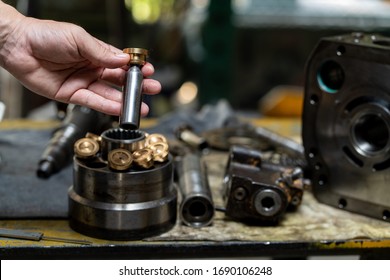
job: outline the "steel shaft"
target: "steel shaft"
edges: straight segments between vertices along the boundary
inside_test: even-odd
[[[205,166],[201,162],[200,157],[196,154],[185,154],[177,164],[176,168],[179,180],[179,188],[182,195],[182,199],[180,207],[180,215],[182,222],[186,225],[193,227],[203,227],[211,224],[213,219],[215,210],[211,192],[208,182],[206,170]]]
[[[126,79],[123,91],[123,98],[122,109],[120,119],[120,127],[124,129],[134,130],[139,128],[140,120],[141,109],[142,99],[142,89],[143,75],[139,66],[135,65],[130,67],[126,74]]]

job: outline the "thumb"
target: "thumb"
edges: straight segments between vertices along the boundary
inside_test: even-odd
[[[74,36],[79,49],[79,53],[85,58],[95,65],[107,68],[118,68],[124,66],[129,62],[130,58],[128,54],[124,53],[120,50],[106,43],[95,38],[88,33],[83,29],[82,30],[84,34],[77,34],[77,36]]]

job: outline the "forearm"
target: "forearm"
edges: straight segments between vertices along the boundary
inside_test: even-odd
[[[14,30],[20,20],[21,20],[25,17],[16,10],[16,9],[11,6],[4,3],[0,0],[0,66],[4,66],[4,59],[10,51],[6,45],[7,39],[12,31]]]

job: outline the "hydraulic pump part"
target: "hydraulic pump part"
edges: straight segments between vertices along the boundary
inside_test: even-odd
[[[390,38],[373,34],[358,33],[325,38],[320,41],[307,62],[304,103],[302,122],[302,137],[308,168],[307,172],[313,184],[313,193],[319,201],[332,206],[380,219],[389,222],[390,218],[390,194],[388,190],[390,174],[390,82],[388,78],[390,74]]]
[[[142,66],[146,63],[146,59],[148,55],[148,51],[144,49],[136,48],[127,48],[122,51],[130,55],[130,60],[129,62],[130,68],[127,70],[126,75],[125,83],[123,89],[123,100],[121,112],[119,120],[119,125],[121,128],[131,130],[138,129],[140,124],[140,119],[142,100],[142,91],[143,75],[141,70]]]
[[[102,148],[93,160],[78,157],[74,157],[73,172],[73,183],[68,192],[70,226],[75,230],[83,234],[98,238],[114,240],[138,240],[168,231],[175,225],[176,219],[177,191],[173,182],[173,163],[172,156],[168,155],[164,162],[154,162],[152,149],[144,148],[144,131],[131,131],[119,129],[111,129],[102,133]],[[142,159],[142,163],[136,162]],[[139,153],[139,157],[135,156]]]

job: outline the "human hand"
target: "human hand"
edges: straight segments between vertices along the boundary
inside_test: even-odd
[[[112,86],[120,86],[124,83],[126,68],[129,58],[128,54],[93,37],[80,27],[72,24],[31,18],[20,15],[14,22],[14,26],[0,49],[0,64],[18,79],[25,86],[36,93],[58,101],[86,106],[101,112],[112,115],[119,115],[121,110],[122,92]],[[154,67],[148,62],[141,68],[145,78],[143,84],[143,92],[149,94],[157,94],[162,88],[158,81],[146,78],[154,74]],[[148,111],[147,105],[142,103],[141,115],[146,115]]]

